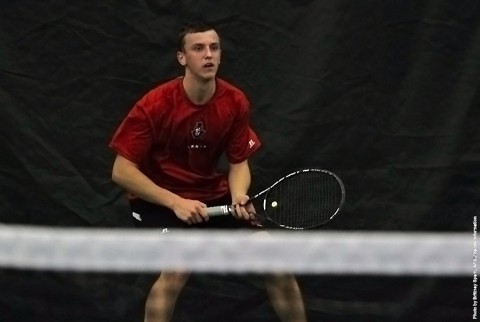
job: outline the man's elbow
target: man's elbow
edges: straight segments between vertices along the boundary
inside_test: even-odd
[[[112,169],[111,178],[111,179],[114,183],[119,184],[120,181],[121,183],[121,172],[118,168],[118,167],[114,165]]]
[[[120,156],[117,156],[112,168],[111,178],[113,182],[121,186],[131,177],[135,175],[135,171],[138,170],[138,165]]]
[[[124,164],[124,163],[117,159],[114,163],[113,167],[112,168],[111,178],[114,183],[121,185],[121,184],[124,180],[124,179],[127,175],[128,170],[128,166]]]

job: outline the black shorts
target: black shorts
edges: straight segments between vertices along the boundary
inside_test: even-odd
[[[172,229],[176,229],[180,228],[185,229],[205,228],[216,229],[254,229],[257,227],[245,220],[241,220],[237,219],[232,216],[218,216],[210,218],[208,222],[204,222],[196,224],[189,225],[178,218],[171,209],[139,199],[134,199],[130,201],[132,213],[132,218],[136,227],[141,228],[151,228]],[[231,200],[229,195],[222,197],[222,198],[204,203],[208,206],[214,206],[230,204]]]

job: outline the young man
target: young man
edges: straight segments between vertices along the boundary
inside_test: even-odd
[[[250,127],[250,109],[248,100],[240,90],[216,77],[221,55],[220,40],[214,28],[202,23],[188,24],[180,33],[177,60],[185,69],[184,76],[169,81],[153,89],[137,102],[115,133],[110,146],[117,153],[112,172],[112,179],[128,192],[135,223],[139,227],[162,228],[252,228],[255,217],[243,206],[248,200],[247,192],[251,181],[248,158],[262,145]],[[188,272],[162,272],[150,291],[145,308],[145,322],[169,321],[179,294],[189,277]],[[274,308],[282,321],[302,322],[306,320],[301,293],[294,277],[289,275],[273,275],[266,278],[266,287]],[[235,205],[235,215],[209,218],[204,207],[227,203]],[[224,175],[215,168],[224,152],[229,162],[228,174]]]

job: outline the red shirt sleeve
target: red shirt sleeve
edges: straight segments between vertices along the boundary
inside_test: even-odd
[[[110,148],[129,160],[139,165],[144,159],[152,145],[153,137],[153,129],[151,119],[142,106],[142,101],[139,101],[132,109],[120,125],[113,137],[109,145]]]
[[[250,109],[248,101],[245,98],[241,104],[239,104],[240,108],[236,121],[233,126],[229,141],[226,150],[227,159],[228,159],[230,163],[239,163],[244,161],[249,158],[252,154],[260,148],[261,143],[257,135],[250,127]]]

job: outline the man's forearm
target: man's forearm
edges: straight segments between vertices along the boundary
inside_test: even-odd
[[[230,164],[230,168],[228,178],[230,191],[233,203],[240,201],[238,200],[246,195],[250,186],[251,180],[251,175],[247,159],[246,161],[236,164]]]
[[[179,196],[170,191],[160,187],[146,176],[136,167],[124,160],[120,160],[118,163],[116,160],[112,173],[112,180],[127,191],[147,201],[167,207],[172,209]]]

